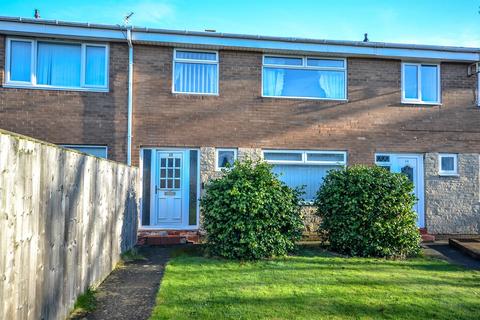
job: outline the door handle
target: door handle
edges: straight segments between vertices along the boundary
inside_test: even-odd
[[[155,186],[155,193],[157,194],[160,189],[158,186]]]

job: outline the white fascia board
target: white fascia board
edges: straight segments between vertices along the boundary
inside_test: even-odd
[[[188,46],[190,45],[215,47],[219,49],[223,47],[270,52],[303,52],[343,56],[356,56],[403,59],[433,60],[446,61],[475,62],[480,60],[480,54],[472,51],[455,51],[415,48],[396,48],[385,46],[359,46],[344,44],[313,43],[298,41],[288,41],[234,37],[210,35],[206,36],[195,34],[186,34],[155,31],[145,31],[132,29],[132,42],[164,43]],[[12,35],[61,37],[61,38],[97,40],[102,41],[126,41],[125,30],[105,27],[65,25],[50,23],[45,24],[13,21],[0,21],[0,32]]]
[[[107,29],[89,27],[67,26],[51,24],[24,23],[5,21],[0,21],[0,32],[12,35],[37,36],[48,36],[66,38],[70,39],[75,38],[106,41],[106,40],[121,41],[126,41],[124,35],[121,30]]]
[[[444,60],[471,62],[478,61],[480,57],[479,53],[470,52],[446,51],[434,50],[380,47],[369,47],[325,44],[307,43],[297,42],[247,39],[209,36],[171,34],[136,31],[133,34],[133,41],[142,42],[158,42],[173,43],[187,45],[200,45],[232,48],[236,47],[240,48],[277,51],[301,51],[324,54],[347,56],[372,56],[376,57],[401,59],[401,58],[425,60]]]

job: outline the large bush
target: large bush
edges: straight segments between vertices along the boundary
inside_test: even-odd
[[[252,260],[282,255],[293,249],[295,243],[301,236],[303,228],[299,207],[301,191],[290,188],[280,181],[272,171],[272,167],[268,163],[247,161],[241,162],[236,162],[233,168],[225,171],[222,177],[212,181],[207,185],[206,192],[201,201],[201,205],[204,216],[203,225],[207,234],[207,243],[212,254],[228,258],[247,260]]]
[[[418,254],[420,249],[419,245],[420,237],[416,223],[417,216],[413,209],[416,199],[413,193],[414,185],[402,174],[391,173],[386,169],[379,167],[354,166],[343,170],[331,171],[325,179],[322,188],[318,191],[316,200],[317,212],[322,220],[320,230],[327,239],[332,250],[348,255],[363,256],[394,257],[404,257]]]

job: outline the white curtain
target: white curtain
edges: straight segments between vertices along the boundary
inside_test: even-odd
[[[54,43],[48,43],[38,42],[37,75],[37,84],[71,87],[80,87],[81,54],[81,46],[77,45]]]
[[[207,93],[218,93],[217,80],[217,64],[186,63],[176,62],[175,65],[175,79],[174,86],[176,92]]]
[[[345,99],[345,77],[343,72],[329,71],[319,71],[319,84],[325,93],[325,98],[341,99]]]
[[[86,46],[86,50],[85,83],[86,85],[97,86],[104,86],[106,83],[105,65],[106,61],[105,56],[106,47],[92,46]]]
[[[282,96],[284,85],[285,75],[285,71],[281,69],[265,68],[264,67],[263,84],[263,95],[268,96]]]
[[[31,42],[19,41],[11,41],[10,60],[10,80],[15,81],[24,81],[31,82]]]

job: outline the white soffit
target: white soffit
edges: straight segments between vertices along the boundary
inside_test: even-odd
[[[288,53],[301,53],[335,55],[347,57],[356,56],[403,59],[471,62],[480,61],[480,49],[451,47],[393,44],[376,43],[372,42],[365,43],[350,41],[336,41],[267,37],[244,35],[237,35],[203,32],[187,32],[167,30],[138,28],[132,28],[132,38],[135,43],[146,43],[155,45],[178,45],[184,47],[226,48],[267,52]],[[54,37],[76,39],[83,39],[103,41],[125,41],[126,29],[119,26],[113,26],[38,20],[0,17],[0,33],[15,35],[42,37]]]

